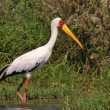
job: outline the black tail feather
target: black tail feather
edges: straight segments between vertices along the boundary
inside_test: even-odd
[[[0,70],[0,81],[4,79],[5,79],[6,69],[11,65],[9,64],[5,66]]]

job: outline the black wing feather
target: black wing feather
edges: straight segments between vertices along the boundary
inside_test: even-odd
[[[14,75],[21,74],[25,73],[32,72],[35,70],[36,70],[36,69],[40,64],[41,63],[36,63],[36,64],[32,69],[28,70],[23,70],[20,72],[13,71],[11,74],[7,75],[6,74],[6,69],[11,65],[7,65],[0,70],[0,81],[1,81],[6,78]]]
[[[0,70],[0,81],[4,79],[5,77],[6,72],[7,68],[11,65],[9,64],[5,66]]]

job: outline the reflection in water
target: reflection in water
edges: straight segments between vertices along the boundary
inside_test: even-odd
[[[0,109],[1,110],[33,110],[31,109],[19,108],[4,108]],[[36,108],[36,110],[37,110],[37,109]]]
[[[31,105],[26,108],[25,107],[23,108],[18,108],[20,107],[16,108],[9,105],[0,105],[0,110],[61,110],[57,107],[53,106],[41,106],[43,107],[35,105]],[[13,104],[13,106],[14,106],[14,105]]]

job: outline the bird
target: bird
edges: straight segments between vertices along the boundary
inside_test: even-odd
[[[13,62],[4,66],[0,71],[0,81],[2,81],[6,78],[11,76],[19,74],[23,74],[24,76],[23,80],[18,87],[16,91],[17,96],[19,97],[22,102],[26,102],[27,100],[27,95],[28,87],[30,79],[31,76],[33,72],[39,69],[47,62],[50,57],[51,56],[53,47],[56,41],[56,40],[58,33],[58,29],[61,29],[66,33],[74,40],[78,43],[78,44],[83,50],[83,47],[81,43],[70,30],[64,21],[59,17],[58,17],[54,19],[53,19],[51,23],[51,36],[48,42],[44,45],[28,52],[18,57],[14,60],[13,61]],[[25,88],[23,96],[20,94],[20,90],[22,87],[25,82]]]

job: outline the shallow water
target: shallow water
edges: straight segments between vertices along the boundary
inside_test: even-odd
[[[18,105],[20,106],[15,105],[11,105],[5,104],[7,105],[0,105],[0,110],[61,110],[61,109],[55,106],[51,106],[47,105],[43,106],[35,105],[23,105],[25,106],[21,105],[22,106]]]

